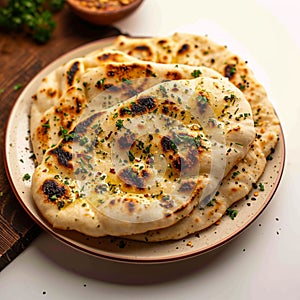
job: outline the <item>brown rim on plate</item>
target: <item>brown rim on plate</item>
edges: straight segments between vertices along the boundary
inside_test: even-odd
[[[243,199],[232,206],[239,211],[235,220],[231,220],[229,216],[223,216],[220,225],[213,225],[197,234],[193,234],[183,239],[163,242],[149,243],[127,240],[123,238],[109,237],[93,238],[74,231],[65,231],[53,229],[43,218],[37,209],[32,199],[30,190],[31,182],[22,180],[24,173],[32,174],[34,170],[34,164],[30,157],[31,146],[29,136],[29,116],[32,96],[35,92],[42,78],[57,67],[73,58],[78,57],[109,45],[115,38],[109,38],[87,44],[69,52],[54,61],[34,77],[21,93],[12,109],[5,129],[4,152],[4,163],[7,175],[13,191],[21,205],[34,221],[46,231],[65,244],[83,252],[99,257],[115,261],[137,263],[157,263],[177,261],[205,253],[221,246],[235,238],[257,219],[270,202],[276,191],[282,176],[285,162],[285,144],[282,129],[280,133],[280,139],[276,147],[272,160],[268,162],[264,173],[259,180],[264,183],[265,190],[255,197],[255,201],[251,200],[251,191],[249,199]]]

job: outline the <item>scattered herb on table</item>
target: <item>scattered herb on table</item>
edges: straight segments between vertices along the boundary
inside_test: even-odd
[[[24,86],[20,83],[16,83],[18,84],[15,84],[13,88],[15,92],[16,91],[19,90]]]
[[[56,24],[53,18],[53,13],[62,9],[64,4],[65,0],[8,0],[6,7],[0,8],[0,27],[4,28],[8,30],[21,30],[27,33],[36,41],[42,43],[46,43],[50,39],[51,35],[55,28]]]

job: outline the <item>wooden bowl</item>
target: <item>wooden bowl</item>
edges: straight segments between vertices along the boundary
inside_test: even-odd
[[[91,23],[98,25],[109,25],[124,18],[128,16],[140,6],[143,0],[135,0],[132,2],[119,8],[108,10],[94,8],[90,8],[81,4],[79,0],[66,0],[72,12],[79,17]]]

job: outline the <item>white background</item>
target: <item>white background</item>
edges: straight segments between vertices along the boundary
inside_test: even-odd
[[[25,251],[0,273],[0,300],[37,299],[146,299],[252,299],[300,299],[299,287],[300,279],[300,136],[300,79],[299,75],[300,65],[300,0],[183,0],[146,0],[139,10],[128,18],[115,25],[124,32],[139,36],[168,35],[178,30],[200,34],[207,34],[216,41],[225,44],[247,60],[259,79],[265,86],[281,120],[285,136],[287,152],[285,172],[280,185],[272,201],[260,217],[241,235],[223,247],[204,255],[188,260],[170,264],[154,265],[131,265],[106,261],[92,257],[69,248],[45,233],[36,239]]]

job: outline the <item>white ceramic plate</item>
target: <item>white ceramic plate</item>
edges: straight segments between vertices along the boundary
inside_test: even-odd
[[[88,237],[76,232],[55,230],[43,219],[36,207],[31,196],[31,180],[22,180],[25,173],[32,175],[34,171],[34,164],[31,158],[32,153],[29,135],[29,118],[31,103],[31,99],[43,77],[62,64],[73,58],[78,57],[113,43],[111,38],[91,43],[76,49],[59,58],[44,69],[28,84],[19,97],[12,110],[7,124],[5,140],[5,158],[6,170],[12,187],[20,203],[31,217],[44,229],[66,244],[86,253],[113,260],[140,263],[146,263],[169,262],[199,255],[223,245],[238,235],[254,221],[265,208],[272,198],[281,179],[285,158],[285,146],[282,132],[274,154],[272,155],[273,159],[268,162],[266,170],[259,181],[264,184],[265,190],[259,192],[258,196],[254,196],[255,201],[251,199],[253,195],[239,201],[234,207],[239,213],[234,220],[225,215],[222,219],[220,225],[214,225],[207,229],[181,240],[155,243],[148,243],[133,241],[112,237],[96,238]]]

